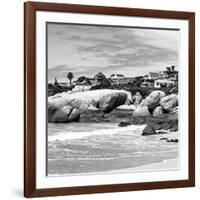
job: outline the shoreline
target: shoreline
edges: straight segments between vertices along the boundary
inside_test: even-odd
[[[142,173],[153,172],[156,170],[156,172],[161,171],[163,171],[178,170],[180,166],[179,165],[179,158],[171,158],[173,159],[168,159],[161,161],[163,162],[158,162],[150,164],[134,167],[124,169],[114,170],[106,172],[97,172],[95,173],[91,172],[87,173],[73,174],[60,174],[46,175],[51,178],[52,177],[70,176],[76,176],[93,175],[106,175],[118,173],[138,173],[138,172]]]

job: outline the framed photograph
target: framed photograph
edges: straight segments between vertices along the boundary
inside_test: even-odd
[[[25,2],[24,37],[24,117],[24,197],[34,197],[113,192],[154,189],[186,187],[194,186],[195,182],[195,13],[189,12],[152,10],[129,8],[110,7],[34,2]]]

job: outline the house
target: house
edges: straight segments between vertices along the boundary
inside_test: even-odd
[[[144,74],[144,79],[147,80],[153,80],[160,79],[164,79],[168,78],[168,75],[164,72],[150,72],[149,74],[145,75]]]
[[[169,75],[169,79],[172,80],[177,81],[178,79],[178,71],[172,71]]]
[[[122,74],[112,74],[110,77],[112,84],[116,85],[114,84],[118,85],[121,84],[125,84],[126,83],[125,80],[125,76]]]
[[[171,86],[175,84],[176,83],[172,80],[168,79],[158,79],[154,81],[154,88],[171,87],[169,86]]]
[[[97,85],[101,85],[103,83],[106,78],[104,74],[100,72],[98,73],[94,76],[94,84]]]
[[[155,80],[159,78],[159,73],[155,72],[151,72],[147,75],[145,75],[145,77],[146,79]]]
[[[105,75],[102,73],[100,72],[98,73],[94,76],[94,80],[93,85],[96,86],[100,86],[100,88],[109,86],[110,84],[109,78],[108,80]]]
[[[110,79],[113,85],[126,85],[130,83],[133,83],[135,80],[135,78],[130,78],[132,77],[128,78],[130,77],[126,77],[122,74],[112,74],[110,77]]]
[[[167,78],[171,80],[178,81],[178,71],[175,70],[175,66],[170,66],[172,67],[167,67],[167,70],[163,72],[167,75]]]

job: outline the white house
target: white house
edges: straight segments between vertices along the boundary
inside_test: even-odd
[[[174,81],[173,80],[165,79],[158,79],[154,81],[154,86],[155,88],[168,87],[174,84]]]
[[[136,79],[132,78],[126,77],[122,74],[113,74],[110,76],[110,80],[111,79],[113,84],[114,84],[120,85],[121,83],[121,85],[130,83],[134,81]]]

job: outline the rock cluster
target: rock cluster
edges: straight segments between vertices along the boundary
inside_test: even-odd
[[[178,114],[176,113],[166,113],[161,116],[157,117],[152,116],[134,117],[133,116],[128,119],[127,121],[119,123],[119,126],[139,125],[147,124],[146,125],[146,126],[142,133],[143,136],[153,135],[162,134],[168,133],[169,131],[172,132],[178,131]]]
[[[154,116],[156,116],[155,117],[163,115],[163,113],[167,113],[171,112],[174,108],[178,106],[178,98],[176,94],[172,94],[167,96],[166,95],[163,91],[161,91],[157,90],[159,91],[154,91],[149,94],[139,105],[134,111],[133,114],[134,117]]]
[[[144,99],[137,105],[138,106],[129,103],[132,102],[132,98],[131,93],[124,90],[100,89],[102,90],[96,90],[81,92],[74,93],[72,92],[57,94],[48,98],[48,122],[61,123],[72,122],[76,121],[83,122],[106,122],[119,123],[119,127],[123,127],[131,125],[141,125],[145,124],[147,125],[143,131],[142,135],[146,136],[147,135],[163,134],[167,132],[161,130],[174,131],[178,131],[178,114],[177,110],[178,102],[178,96],[175,94],[167,95],[162,91],[153,91]]]
[[[88,111],[92,111],[99,110],[104,112],[102,113],[108,113],[114,109],[115,108],[126,103],[127,99],[131,101],[130,97],[131,98],[130,94],[126,91],[122,90],[111,90],[107,89],[103,90],[104,89],[100,90],[97,90],[89,91],[74,93],[63,93],[52,96],[48,98],[48,121],[51,122],[56,122],[56,123],[60,122],[62,123],[67,122],[78,121],[82,116],[81,120],[83,120],[83,115],[81,116],[84,112],[86,117]]]

